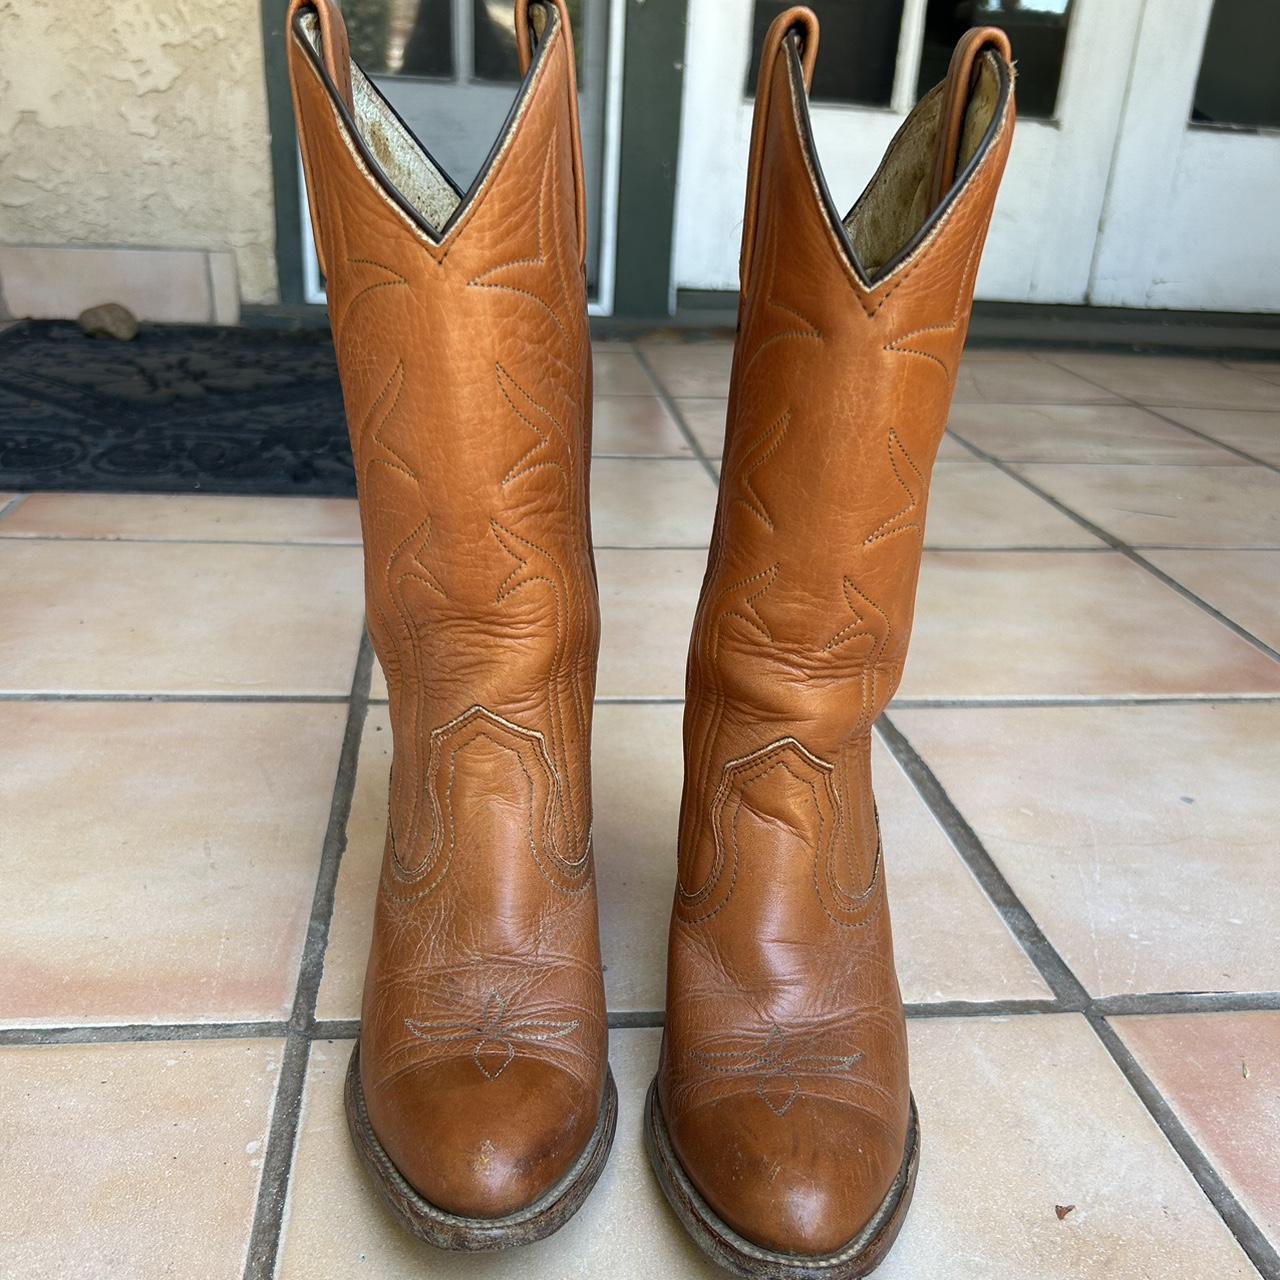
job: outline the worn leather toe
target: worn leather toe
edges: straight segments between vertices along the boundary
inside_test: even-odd
[[[579,1080],[558,1067],[534,1060],[477,1059],[470,1055],[408,1069],[373,1087],[365,1080],[366,1103],[374,1134],[406,1180],[434,1207],[465,1218],[494,1219],[522,1210],[542,1198],[567,1173],[587,1145],[596,1126],[601,1100]]]
[[[880,1208],[901,1167],[903,1151],[891,1129],[865,1112],[820,1098],[797,1099],[781,1116],[754,1094],[720,1099],[685,1116],[670,1137],[684,1170],[716,1214],[737,1233],[762,1248],[786,1254],[820,1256],[836,1252],[857,1236]]]

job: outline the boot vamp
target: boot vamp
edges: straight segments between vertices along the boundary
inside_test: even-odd
[[[465,1216],[498,1217],[531,1204],[553,1187],[586,1146],[598,1118],[604,1084],[607,1034],[597,935],[592,859],[567,862],[546,832],[555,789],[537,737],[478,710],[436,741],[426,821],[404,848],[406,826],[394,810],[375,917],[374,940],[366,982],[361,1045],[362,1078],[372,1129],[406,1179],[434,1206]]]
[[[680,997],[669,1002],[660,1098],[674,1149],[688,1177],[722,1220],[752,1243],[781,1252],[814,1255],[832,1252],[855,1237],[878,1211],[902,1165],[910,1120],[905,1023],[893,963],[891,934],[880,859],[866,859],[869,880],[854,892],[840,856],[840,824],[829,772],[790,741],[732,769],[714,812],[720,858],[702,885],[682,885],[672,927],[669,984]]]
[[[422,1197],[439,1209],[468,1218],[495,1219],[530,1207],[556,1187],[586,1148],[597,1121],[601,1097],[596,1087],[558,1064],[532,1058],[509,1039],[477,1040],[469,1051],[459,1056],[414,1062],[383,1077],[368,1096],[368,1106],[376,1134],[399,1171]]]

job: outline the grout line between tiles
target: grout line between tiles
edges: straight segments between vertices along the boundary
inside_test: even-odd
[[[698,552],[705,556],[708,550],[707,544],[622,544],[594,543],[593,548],[595,552],[607,551],[616,552]],[[693,459],[686,459],[693,463]]]
[[[607,1024],[610,1030],[621,1029],[660,1028],[665,1024],[665,1010],[648,1010],[646,1011],[612,1011],[608,1013]]]
[[[988,462],[1109,546],[1217,621],[1259,651],[1276,661],[1280,661],[1280,652],[1263,641],[1140,554],[1134,548],[1050,494],[1018,471],[960,435],[954,435],[955,439],[981,459]]]
[[[1094,1010],[1105,1017],[1181,1014],[1230,1013],[1266,1011],[1280,1011],[1280,992],[1189,992],[1126,994],[1094,998],[1091,1003]]]
[[[214,1040],[248,1038],[281,1038],[287,1033],[287,1023],[283,1021],[249,1021],[245,1022],[217,1022],[154,1024],[150,1023],[44,1027],[0,1028],[0,1047],[46,1045],[101,1044]]]
[[[0,702],[135,702],[229,704],[348,704],[348,695],[314,694],[192,693],[133,692],[0,692]]]
[[[1042,930],[930,768],[886,715],[877,722],[885,742],[1007,925],[1017,938],[1055,996],[1054,1011],[1081,1012],[1111,1058],[1246,1255],[1265,1280],[1280,1280],[1280,1258],[1163,1097],[1109,1024],[1097,1001],[1093,1000]]]
[[[308,1036],[312,1040],[340,1040],[357,1038],[360,1031],[360,1019],[315,1019],[311,1025]]]
[[[8,533],[0,528],[0,541],[21,545],[36,542],[115,545],[119,544],[166,545],[190,545],[226,547],[258,546],[265,547],[290,547],[316,549],[342,549],[361,548],[361,540],[267,539],[237,538],[202,538],[149,537],[121,535],[102,536],[47,533]],[[150,495],[128,495],[133,496],[154,496]]]
[[[682,696],[617,695],[613,696],[597,696],[594,701],[596,705],[638,705],[642,706],[665,705],[682,705],[685,700]]]
[[[119,1044],[237,1039],[284,1039],[290,1032],[289,1022],[271,1021],[63,1025],[0,1028],[0,1047],[28,1047],[85,1044]],[[1086,1006],[1104,1017],[1265,1012],[1280,1012],[1280,991],[1274,992],[1176,992],[1131,994],[1091,998]],[[912,1002],[905,1005],[908,1020],[1026,1016],[1081,1011],[1061,999],[993,999]],[[301,1034],[307,1041],[353,1039],[360,1033],[360,1019],[314,1019]],[[607,1015],[610,1029],[662,1027],[665,1015],[662,1009],[644,1010],[613,1010]]]
[[[1007,926],[1039,971],[1063,1009],[1077,1011],[1087,1007],[1089,997],[1079,980],[1049,941],[1030,912],[1024,905],[931,769],[886,713],[876,724],[885,743]]]
[[[1167,415],[1163,410],[1169,408],[1204,408],[1222,410],[1223,405],[1152,406],[1124,393],[1113,391],[1097,380],[1068,367],[1052,356],[1040,352],[1038,359],[1072,375],[1109,394],[1117,396],[1127,405],[1148,412],[1162,421],[1244,460],[1274,471],[1280,471],[1279,467],[1225,442],[1200,429],[1191,427]],[[1209,362],[1219,364],[1223,369],[1230,368],[1222,360]],[[1256,381],[1274,385],[1249,373]],[[1256,412],[1269,412],[1264,409]]]
[[[1144,410],[1160,420],[1177,427],[1195,437],[1245,461],[1275,472],[1280,471],[1279,467],[1260,457],[1220,439],[1198,428],[1192,427],[1170,416],[1163,407],[1140,405]],[[1259,410],[1256,412],[1274,412],[1276,411]]]
[[[599,459],[647,461],[651,460],[693,462],[698,460],[687,453],[683,454],[663,453],[622,453],[592,449],[592,461]]]
[[[696,460],[700,462],[719,492],[720,474],[690,428],[682,412],[655,371],[647,355],[639,345],[633,347],[635,357],[653,385],[659,399],[673,418],[678,428],[693,452]]]
[[[275,1270],[298,1130],[312,1027],[330,927],[339,868],[347,840],[347,825],[353,796],[360,743],[367,712],[373,662],[372,647],[366,630],[360,643],[327,826],[291,1015],[287,1027],[284,1056],[275,1097],[244,1274],[245,1280],[271,1280]]]
[[[1085,1017],[1116,1065],[1234,1237],[1240,1247],[1264,1280],[1280,1280],[1280,1255],[1237,1198],[1209,1158],[1194,1139],[1174,1110],[1106,1018],[1095,1009],[1086,1010]]]
[[[2,504],[0,504],[0,520],[4,519],[22,504],[30,494],[18,493]]]
[[[1274,350],[1261,353],[1261,358],[1254,360],[1239,357],[1228,354],[1219,354],[1213,357],[1214,362],[1231,371],[1243,373],[1256,382],[1272,387],[1280,384],[1273,378],[1269,378],[1264,374],[1257,372],[1258,366],[1275,364]]]
[[[996,698],[896,697],[890,705],[889,710],[950,709],[985,710],[1082,707],[1089,708],[1107,708],[1161,706],[1199,706],[1219,704],[1266,704],[1280,702],[1280,694],[1247,694],[1088,696],[1030,696],[1018,698]]]
[[[1280,702],[1280,694],[1258,693],[1208,693],[1179,695],[1039,696],[981,698],[900,696],[893,701],[890,710],[937,709],[1010,709],[1060,707],[1114,707],[1256,703],[1266,704]],[[0,692],[0,702],[63,702],[128,703],[145,702],[198,705],[282,704],[287,705],[346,705],[348,698],[338,695],[238,694],[90,693],[52,693]],[[684,698],[678,695],[597,695],[595,705],[682,705]],[[387,697],[369,697],[370,706],[387,706]]]

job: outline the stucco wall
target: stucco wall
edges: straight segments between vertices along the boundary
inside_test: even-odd
[[[97,4],[66,0],[0,0],[0,151],[0,243],[153,246],[233,250],[237,261],[242,298],[251,303],[276,299],[272,185],[258,0],[118,0]]]

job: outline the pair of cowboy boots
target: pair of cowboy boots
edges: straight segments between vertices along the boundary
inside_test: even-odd
[[[411,1232],[441,1247],[487,1250],[542,1238],[571,1217],[601,1173],[616,1128],[593,877],[589,744],[599,623],[589,518],[591,374],[583,265],[587,235],[571,34],[564,0],[515,0],[522,83],[504,130],[474,184],[460,191],[353,63],[333,0],[292,0],[287,35],[300,142],[352,439],[362,519],[369,633],[387,676],[394,741],[389,820],[359,1038],[346,1083],[353,1142],[384,1201]],[[833,207],[813,145],[806,100],[819,44],[815,16],[797,7],[772,24],[761,61],[743,231],[739,325],[717,518],[689,656],[678,880],[671,926],[665,1039],[644,1122],[649,1155],[668,1200],[700,1247],[740,1276],[861,1277],[881,1260],[899,1229],[911,1196],[919,1149],[869,761],[872,725],[899,682],[910,634],[930,471],[946,423],[979,260],[1013,128],[1012,66],[1003,33],[976,29],[960,42],[948,76],[910,115],[864,195],[844,219]]]

